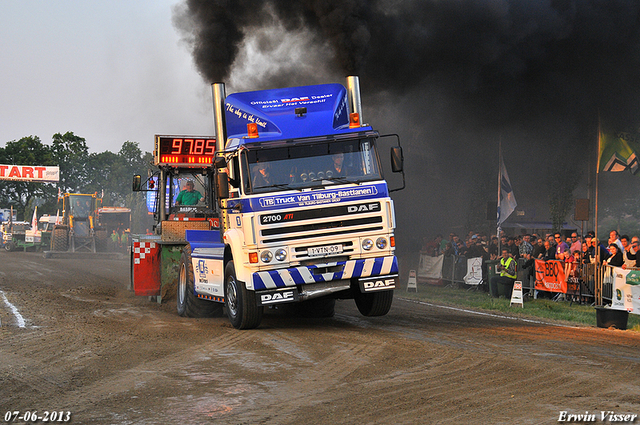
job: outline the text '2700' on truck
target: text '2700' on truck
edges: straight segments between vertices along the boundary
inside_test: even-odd
[[[376,148],[380,137],[392,137],[397,145],[391,147],[391,164],[393,172],[403,172],[402,152],[397,135],[381,136],[368,125],[361,123],[362,115],[358,77],[348,77],[346,89],[341,83],[237,93],[226,96],[223,84],[213,84],[215,127],[217,132],[213,185],[220,225],[219,229],[203,230],[186,230],[177,287],[177,306],[179,314],[187,316],[222,313],[222,304],[232,325],[239,329],[255,328],[260,324],[265,307],[287,308],[299,315],[318,317],[332,317],[336,299],[354,299],[359,310],[365,316],[384,316],[392,305],[393,291],[398,282],[398,264],[395,254],[395,218],[393,205]],[[211,303],[220,303],[216,310]]]

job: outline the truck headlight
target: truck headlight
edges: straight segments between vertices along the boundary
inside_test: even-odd
[[[371,239],[367,238],[362,241],[362,248],[366,251],[370,251],[373,246],[373,242]]]
[[[266,251],[262,251],[260,257],[263,263],[268,263],[272,260],[273,256],[272,252],[268,250],[264,250]]]
[[[275,255],[276,260],[279,261],[284,261],[287,257],[287,251],[283,248],[279,248],[281,249],[276,250]]]
[[[386,248],[387,244],[387,242],[386,238],[382,237],[379,237],[376,241],[376,245],[378,249],[382,250],[382,249]]]

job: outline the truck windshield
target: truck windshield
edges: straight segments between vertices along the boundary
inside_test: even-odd
[[[373,139],[368,138],[346,141],[299,145],[292,145],[283,147],[248,150],[244,156],[243,185],[246,193],[257,193],[275,190],[298,189],[336,184],[355,183],[380,179],[379,163]]]

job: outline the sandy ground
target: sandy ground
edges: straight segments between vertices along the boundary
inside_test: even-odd
[[[528,424],[557,423],[562,414],[595,414],[595,423],[603,422],[600,411],[640,415],[640,335],[636,332],[580,327],[570,327],[457,310],[403,299],[399,289],[390,314],[380,318],[361,317],[352,301],[338,301],[334,319],[301,319],[268,313],[257,330],[239,331],[231,327],[226,318],[192,319],[177,316],[174,303],[160,305],[128,292],[129,261],[46,259],[40,253],[0,252],[0,419],[9,411],[71,412],[71,424],[357,424],[482,423]]]

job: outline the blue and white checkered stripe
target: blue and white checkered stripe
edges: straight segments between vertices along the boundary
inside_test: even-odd
[[[323,264],[322,268],[344,265],[343,271],[334,273],[314,274],[313,271],[318,266],[304,266],[285,269],[255,272],[253,275],[253,285],[256,290],[267,289],[271,289],[305,284],[347,279],[354,277],[365,277],[382,275],[397,274],[398,270],[397,258],[394,256],[354,260]]]

